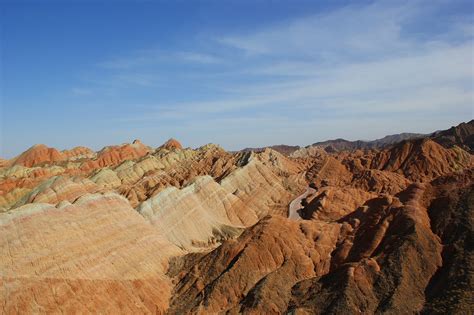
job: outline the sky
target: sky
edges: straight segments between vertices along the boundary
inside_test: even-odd
[[[29,0],[0,0],[0,157],[10,158],[39,142],[62,150],[83,144],[97,150],[104,146],[138,140],[155,147],[174,136],[185,146],[196,147],[212,142],[229,150],[278,144],[305,145],[324,140],[337,138],[370,140],[401,132],[427,133],[471,120],[474,116],[474,2],[452,0],[404,1],[318,1],[210,0],[206,1],[72,0],[67,1]]]

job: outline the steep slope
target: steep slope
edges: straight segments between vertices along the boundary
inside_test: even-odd
[[[10,162],[11,165],[19,165],[23,166],[30,167],[44,163],[52,163],[64,160],[65,156],[60,152],[54,148],[50,148],[42,144],[38,144],[33,146],[18,156],[12,159]]]
[[[85,171],[95,170],[94,169],[117,165],[126,160],[130,160],[142,157],[149,153],[151,150],[138,140],[136,140],[131,144],[125,144],[118,146],[112,146],[106,147],[97,153],[97,159],[87,161],[82,164],[81,169]]]
[[[242,152],[249,152],[253,151],[254,152],[261,152],[265,150],[266,149],[270,149],[278,152],[286,156],[290,156],[292,154],[296,151],[300,149],[300,147],[298,146],[285,145],[281,144],[282,145],[276,145],[264,147],[252,148],[245,148],[239,151]]]
[[[363,149],[382,149],[400,142],[404,140],[407,140],[426,137],[426,135],[414,133],[402,133],[400,134],[389,135],[382,138],[370,141],[356,140],[358,141],[349,141],[341,138],[337,139],[314,143],[310,146],[324,148],[327,152],[349,151]]]
[[[294,222],[277,216],[275,217],[266,217],[257,224],[243,233],[238,239],[225,242],[222,246],[210,253],[197,259],[193,255],[186,259],[195,260],[193,265],[179,281],[174,292],[169,313],[173,314],[194,313],[203,314],[227,312],[236,313],[278,313],[285,309],[290,296],[291,286],[299,280],[327,272],[329,265],[330,253],[336,242],[339,226],[335,224],[320,224],[309,222]]]
[[[424,314],[443,313],[472,313],[474,296],[473,290],[474,284],[474,250],[472,245],[474,226],[474,168],[463,172],[439,178],[433,181],[425,193],[425,197],[433,231],[440,237],[443,245],[442,255],[443,259],[443,265],[431,279],[429,284],[425,291],[427,297],[423,311]]]
[[[168,243],[137,213],[132,209],[124,198],[114,194],[104,195],[85,195],[72,204],[64,202],[56,207],[46,204],[32,204],[21,207],[0,217],[0,247],[3,253],[0,262],[1,277],[0,304],[4,313],[95,312],[101,310],[108,313],[149,313],[162,312],[167,307],[170,283],[163,275],[169,257],[180,253],[178,249]]]
[[[420,201],[423,191],[423,186],[412,185],[396,199],[388,197],[371,200],[365,207],[339,221],[350,225],[350,231],[333,255],[333,269],[336,273],[316,281],[324,283],[328,277],[340,277],[339,281],[332,280],[330,286],[335,288],[342,283],[346,288],[341,295],[335,297],[322,302],[319,297],[326,296],[324,284],[320,295],[316,295],[316,306],[322,311],[353,312],[361,311],[370,313],[383,311],[404,313],[421,309],[424,301],[423,291],[432,275],[441,264],[441,246],[437,238],[431,230],[426,209],[422,207]]]
[[[291,153],[290,157],[297,158],[318,157],[322,157],[327,155],[327,153],[325,149],[319,146],[306,146],[308,147],[301,148]]]
[[[374,156],[370,163],[370,168],[395,172],[402,174],[410,180],[424,182],[429,181],[438,176],[444,175],[471,166],[474,162],[472,155],[457,147],[446,149],[432,140],[425,139],[403,142],[388,150],[381,151]]]
[[[92,181],[101,187],[106,188],[115,188],[119,187],[122,183],[120,179],[114,171],[108,168],[102,168],[91,176],[90,179]]]
[[[56,175],[63,174],[66,170],[63,168],[58,166],[38,167],[29,168],[17,165],[0,170],[0,212],[8,210],[11,207],[34,188],[49,178]]]
[[[78,198],[89,193],[94,193],[100,191],[99,187],[89,180],[79,177],[58,176],[54,176],[37,186],[30,192],[15,204],[15,208],[28,203],[47,203],[55,205],[62,201],[74,202]]]
[[[171,138],[164,143],[164,144],[159,147],[159,149],[174,150],[178,150],[183,149],[183,148],[180,142],[177,140],[173,138]]]
[[[412,139],[382,148],[345,151],[312,147],[301,149],[288,156],[268,148],[255,152],[229,153],[213,143],[196,149],[184,148],[173,139],[155,150],[139,142],[107,147],[97,153],[83,147],[62,151],[59,159],[51,148],[31,149],[21,155],[20,164],[0,167],[0,248],[4,254],[0,260],[0,304],[2,313],[149,313],[194,314],[225,313],[293,313],[314,314],[391,313],[395,314],[472,313],[474,261],[472,252],[474,188],[473,156],[462,148],[469,140],[469,123],[424,139]],[[389,137],[381,142],[397,141],[397,137]]]
[[[471,153],[474,153],[474,119],[466,123],[464,122],[447,130],[439,131],[431,135],[431,139],[447,148],[454,147],[452,146],[456,145],[460,147]]]
[[[310,221],[292,221],[279,217],[266,217],[254,226],[244,231],[239,238],[226,241],[210,254],[190,255],[173,263],[170,275],[177,281],[169,312],[173,314],[190,313],[296,313],[311,314],[334,313],[341,314],[364,313],[411,313],[441,311],[467,313],[473,308],[468,304],[472,296],[472,250],[467,243],[472,234],[471,201],[474,181],[473,170],[468,169],[426,184],[410,184],[398,193],[378,196],[356,189],[337,187],[325,188],[314,198],[324,210]],[[338,213],[341,206],[346,206],[347,211]]]
[[[69,160],[90,159],[95,157],[95,152],[90,149],[86,147],[79,146],[74,148],[72,149],[68,150],[64,150],[63,149],[62,154]]]
[[[329,313],[471,313],[473,308],[472,303],[472,271],[474,267],[472,248],[469,244],[473,230],[472,205],[474,177],[472,168],[462,172],[439,178],[428,184],[415,184],[394,197],[377,198],[370,201],[363,207],[339,221],[343,226],[336,250],[332,253],[331,270],[327,275],[303,281],[292,288],[293,297],[288,311],[314,314]]]
[[[115,170],[118,176],[122,176],[123,185],[118,188],[119,192],[128,198],[133,206],[137,205],[141,202],[157,194],[164,189],[172,186],[180,188],[186,186],[197,176],[209,175],[218,180],[236,168],[235,163],[235,158],[230,154],[217,145],[210,144],[194,150],[189,149],[177,150],[158,149],[154,152],[152,157],[146,157],[144,161],[137,161],[137,163],[128,163]],[[125,176],[133,179],[131,180],[123,181]]]
[[[286,215],[288,205],[293,194],[287,185],[287,181],[283,178],[279,177],[274,171],[271,166],[266,165],[257,159],[253,158],[243,166],[235,170],[221,181],[222,187],[227,191],[233,194],[243,201],[246,206],[254,210],[260,218],[268,214],[277,214]]]
[[[345,186],[350,182],[352,178],[352,174],[340,161],[335,158],[331,156],[324,156],[321,158],[315,159],[313,164],[308,170],[305,175],[307,180],[312,186],[317,187],[322,187],[330,185],[335,186]]]
[[[213,162],[206,166],[199,168],[199,172],[206,171],[215,176],[217,180],[223,175],[219,183],[209,176],[189,177],[194,179],[186,186],[180,190],[174,187],[168,187],[142,203],[137,208],[139,212],[147,218],[175,244],[189,251],[194,251],[208,248],[228,238],[234,237],[240,234],[243,228],[254,224],[258,218],[271,213],[279,213],[286,216],[286,209],[292,194],[285,186],[287,182],[285,178],[300,171],[298,165],[272,150],[268,149],[258,154],[247,153],[234,158],[226,153],[222,155],[221,149],[210,146],[198,154],[199,164],[211,157]],[[190,166],[197,162],[194,158]],[[227,176],[226,171],[233,169]]]
[[[237,197],[224,189],[209,176],[196,177],[192,184],[180,190],[174,187],[167,188],[155,196],[142,203],[138,208],[138,212],[146,218],[172,243],[188,251],[194,251],[207,248],[218,242],[238,235],[244,227],[254,224],[257,220],[256,214]]]
[[[363,205],[369,200],[374,198],[378,195],[363,190],[350,187],[345,187],[325,186],[317,191],[315,195],[310,196],[304,200],[304,206],[301,210],[301,216],[305,219],[314,219],[333,222],[353,212],[358,208]]]
[[[365,191],[372,192],[380,194],[387,194],[394,195],[404,190],[412,183],[402,175],[394,172],[370,169],[358,172],[354,174],[352,179],[351,186]]]

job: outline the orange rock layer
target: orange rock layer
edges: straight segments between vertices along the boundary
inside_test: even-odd
[[[145,313],[193,314],[238,313],[250,314],[293,313],[298,314],[449,313],[472,314],[473,263],[471,246],[474,197],[474,160],[470,152],[471,122],[456,129],[440,132],[429,138],[402,141],[382,149],[345,151],[325,150],[317,146],[299,149],[289,157],[268,148],[253,152],[230,153],[212,143],[196,149],[184,148],[173,138],[155,150],[140,142],[106,147],[97,153],[83,147],[61,151],[41,145],[35,146],[10,161],[0,161],[0,302],[2,313]],[[288,206],[293,199],[298,202],[297,220],[288,219]]]

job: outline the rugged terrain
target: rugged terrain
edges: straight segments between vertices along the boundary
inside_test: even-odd
[[[395,314],[474,313],[473,291],[474,159],[472,145],[474,120],[452,128],[425,136],[415,135],[391,136],[374,144],[355,147],[346,144],[314,145],[305,148],[283,147],[285,155],[270,148],[229,153],[214,143],[196,149],[184,148],[177,140],[171,139],[157,148],[152,148],[136,140],[132,143],[106,147],[97,152],[83,146],[63,151],[37,144],[13,159],[0,161],[0,215],[1,279],[0,300],[3,313],[154,313],[187,314],[232,313],[353,314],[390,313]]]

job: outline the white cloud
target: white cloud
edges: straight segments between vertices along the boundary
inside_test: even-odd
[[[206,53],[191,51],[169,51],[158,49],[143,49],[141,50],[134,51],[127,56],[118,57],[112,58],[109,60],[99,63],[99,66],[106,69],[117,70],[131,70],[139,68],[154,66],[159,66],[165,63],[187,63],[206,64],[221,63],[223,60],[214,55]]]
[[[221,59],[209,54],[200,53],[192,52],[178,52],[176,55],[178,58],[184,61],[189,62],[206,64],[221,63],[222,61]]]
[[[403,112],[417,109],[438,110],[441,105],[472,106],[472,93],[473,73],[470,64],[472,65],[472,47],[470,43],[458,46],[434,48],[430,51],[418,52],[413,56],[393,58],[383,61],[344,64],[330,68],[321,67],[316,64],[295,64],[293,68],[287,66],[289,73],[305,73],[305,78],[291,78],[275,84],[265,83],[239,86],[235,86],[231,97],[201,102],[194,102],[173,104],[175,110],[190,113],[220,113],[251,108],[268,108],[280,104],[285,104],[295,110],[308,110],[312,108],[357,111],[361,113],[374,111]]]
[[[209,86],[222,93],[209,93],[205,98],[193,99],[191,92],[188,101],[178,101],[152,105],[144,111],[118,120],[138,125],[145,122],[171,123],[191,133],[200,132],[225,142],[236,143],[238,137],[234,135],[239,128],[245,129],[238,136],[255,139],[255,144],[274,138],[266,143],[302,143],[297,141],[305,131],[326,135],[326,128],[334,129],[328,135],[342,136],[336,129],[351,129],[350,135],[370,138],[370,128],[376,128],[378,136],[383,136],[384,125],[388,133],[407,131],[425,131],[444,119],[451,121],[472,119],[474,99],[473,25],[465,22],[452,24],[437,33],[420,34],[405,31],[406,26],[426,13],[423,6],[416,2],[397,5],[391,2],[378,2],[365,6],[349,6],[325,14],[306,16],[244,34],[229,34],[219,37],[217,42],[227,49],[215,49],[212,54],[197,50],[165,52],[151,49],[133,53],[129,58],[112,60],[105,66],[121,72],[115,75],[125,83],[152,87],[155,79],[140,69],[154,64],[157,73],[161,64],[165,62],[201,64],[199,72],[186,69],[182,70],[179,79],[173,82],[183,89],[182,96],[198,84]],[[429,117],[431,123],[423,122],[423,130],[410,129],[419,117]],[[219,136],[203,127],[205,124],[220,130]],[[358,130],[364,125],[373,126],[363,132]],[[260,136],[252,136],[269,130],[273,132]],[[225,60],[233,60],[219,70]],[[209,38],[209,45],[215,44],[215,39]],[[167,81],[165,72],[162,79]]]
[[[310,56],[330,60],[337,56],[346,54],[352,55],[383,53],[410,48],[410,41],[400,41],[400,35],[401,23],[412,15],[417,9],[414,5],[391,6],[385,4],[375,3],[367,6],[348,6],[329,13],[318,14],[289,21],[245,35],[232,35],[222,36],[216,40],[222,43],[242,50],[249,55],[256,55],[261,54],[265,55],[296,56]]]

